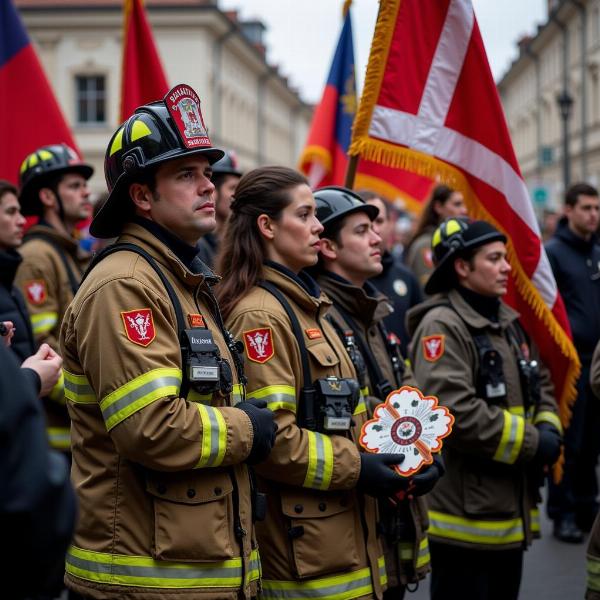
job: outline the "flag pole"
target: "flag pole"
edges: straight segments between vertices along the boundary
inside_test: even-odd
[[[354,182],[356,174],[359,157],[358,155],[352,155],[349,159],[346,171],[345,182],[345,188],[353,189]]]

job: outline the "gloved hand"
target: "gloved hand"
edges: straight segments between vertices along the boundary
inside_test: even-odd
[[[411,480],[411,484],[408,491],[409,495],[420,496],[425,494],[431,491],[439,479],[444,475],[445,471],[443,460],[440,454],[435,454],[433,457],[433,463],[422,468]]]
[[[539,438],[537,450],[533,460],[538,463],[544,465],[552,466],[560,456],[560,452],[562,440],[560,433],[551,424],[542,422],[536,425],[539,433]]]
[[[267,404],[265,400],[254,399],[250,399],[236,404],[236,408],[241,410],[246,413],[252,424],[254,434],[252,448],[246,462],[251,465],[256,464],[265,460],[274,446],[278,427],[274,420],[274,416],[272,411],[266,408]]]
[[[382,454],[360,453],[361,468],[357,487],[367,494],[377,497],[384,496],[392,496],[397,492],[408,488],[409,483],[409,479],[398,474],[389,467],[392,465],[398,465],[403,462],[404,456],[400,454]]]

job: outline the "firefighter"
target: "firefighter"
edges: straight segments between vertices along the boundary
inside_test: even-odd
[[[224,154],[212,146],[201,121],[198,95],[187,85],[177,85],[161,100],[138,108],[113,135],[106,151],[105,168],[109,197],[92,222],[91,234],[99,238],[119,238],[94,260],[66,314],[61,334],[66,394],[72,423],[73,449],[72,477],[80,503],[79,523],[66,562],[67,587],[88,598],[208,600],[246,598],[256,595],[260,568],[253,527],[253,506],[249,464],[263,460],[274,442],[275,428],[271,412],[259,402],[245,402],[244,376],[234,340],[225,329],[211,287],[216,279],[197,257],[197,240],[215,227],[211,165]]]
[[[367,413],[372,419],[374,407],[383,402],[390,393],[404,385],[416,385],[400,351],[400,345],[397,335],[388,333],[383,321],[392,310],[388,300],[369,280],[382,272],[381,238],[374,228],[380,210],[375,206],[364,202],[361,197],[350,190],[333,186],[316,190],[317,217],[324,227],[321,237],[317,282],[334,304],[327,317],[332,323],[352,359],[367,400]],[[429,552],[426,534],[427,512],[425,499],[419,497],[402,501],[384,498],[379,501],[380,527],[384,534],[386,565],[389,589],[385,593],[384,598],[400,600],[404,595],[405,586],[423,579],[429,568]],[[437,460],[433,464],[411,479],[411,496],[420,496],[429,491],[443,472],[441,461]]]
[[[262,598],[381,598],[386,585],[385,563],[376,528],[376,500],[364,494],[391,495],[406,482],[388,466],[402,461],[395,455],[369,455],[359,452],[357,440],[366,412],[351,360],[331,324],[323,318],[330,304],[313,279],[302,270],[317,263],[322,227],[315,215],[315,201],[305,177],[285,167],[262,167],[245,174],[238,183],[219,263],[223,278],[218,294],[229,327],[243,340],[249,384],[248,397],[266,400],[279,426],[276,444],[268,460],[257,467],[260,489],[267,494],[268,507],[266,520],[257,527],[263,569]]]
[[[507,260],[506,237],[487,222],[453,218],[442,223],[432,236],[432,252],[436,267],[426,285],[425,293],[437,295],[408,312],[408,325],[413,337],[410,355],[415,377],[420,387],[438,398],[455,416],[453,432],[443,445],[446,474],[428,497],[430,524],[429,532],[432,567],[431,596],[433,600],[456,596],[480,600],[517,598],[521,578],[523,551],[539,533],[539,515],[536,507],[544,473],[559,457],[562,432],[548,370],[540,364],[537,349],[520,326],[517,313],[500,300],[507,290],[510,266]]]
[[[208,267],[214,268],[216,256],[218,252],[220,241],[230,213],[230,207],[237,184],[242,175],[237,163],[237,159],[233,151],[226,151],[224,157],[213,165],[212,181],[215,187],[215,215],[217,223],[215,231],[207,234],[202,238],[199,244],[199,256]]]
[[[15,284],[22,292],[27,304],[36,345],[46,342],[58,352],[58,339],[63,317],[77,289],[88,259],[80,253],[74,231],[77,223],[88,216],[90,211],[88,180],[94,172],[91,165],[84,163],[73,149],[64,144],[56,144],[42,147],[26,157],[22,163],[20,171],[20,201],[22,215],[38,217],[38,222],[29,229],[19,250],[23,260],[16,273]],[[66,452],[70,449],[69,419],[64,399],[64,392],[61,378],[58,385],[44,401],[49,442],[53,448]]]

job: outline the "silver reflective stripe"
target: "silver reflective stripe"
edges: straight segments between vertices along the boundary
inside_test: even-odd
[[[314,479],[314,487],[320,490],[323,483],[325,468],[325,456],[323,434],[315,434],[316,454],[316,467]]]
[[[501,454],[494,457],[498,461],[506,463],[512,463],[516,457],[512,457],[513,452],[516,444],[522,442],[522,437],[518,435],[520,423],[522,417],[510,414],[507,410],[503,415],[510,420],[510,428],[508,438],[505,442],[505,446]],[[506,421],[504,426],[506,428]]]
[[[64,378],[64,387],[66,391],[70,392],[73,396],[77,397],[90,396],[95,396],[94,389],[88,384],[80,384],[73,382],[68,376]],[[78,400],[73,400],[76,402]]]
[[[210,456],[206,463],[209,466],[213,464],[217,458],[220,450],[221,432],[220,424],[215,413],[217,410],[209,406],[205,406],[206,411],[210,422],[211,437],[210,438]]]
[[[449,537],[477,543],[483,538],[497,538],[499,544],[507,537],[506,542],[523,540],[523,527],[520,519],[509,525],[508,523],[504,526],[500,523],[495,524],[495,527],[485,528],[469,525],[465,523],[456,523],[438,519],[430,513],[430,530],[432,534],[439,535],[446,535]],[[489,523],[494,526],[494,521]]]
[[[335,585],[323,586],[316,587],[316,582],[308,582],[307,587],[300,583],[293,587],[288,588],[278,587],[279,582],[275,581],[263,580],[263,589],[261,597],[267,599],[298,600],[316,598],[357,598],[364,595],[370,595],[372,591],[371,579],[370,574],[363,577]],[[354,591],[358,592],[354,595],[349,595]],[[366,592],[364,588],[369,588]],[[308,587],[310,585],[315,587]]]
[[[134,403],[148,394],[153,391],[164,387],[171,386],[179,388],[181,384],[180,378],[176,377],[163,376],[152,380],[126,394],[110,405],[102,410],[102,413],[105,421],[124,408]]]

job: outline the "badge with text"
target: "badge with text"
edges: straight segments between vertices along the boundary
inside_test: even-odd
[[[180,84],[171,89],[163,99],[182,139],[187,148],[196,148],[211,147],[211,143],[202,116],[200,108],[200,99],[194,90],[186,84]]]
[[[47,291],[46,282],[42,279],[36,279],[34,280],[29,280],[24,282],[24,289],[29,303],[35,305],[41,305],[47,300]]]
[[[260,328],[243,332],[243,340],[247,356],[251,361],[259,363],[264,363],[271,359],[274,355],[274,347],[271,328]]]
[[[318,339],[322,338],[322,333],[320,329],[316,328],[309,328],[304,331],[310,340]]]
[[[367,452],[376,453],[404,454],[404,462],[393,467],[400,475],[409,476],[419,471],[422,466],[433,462],[432,454],[440,451],[442,447],[442,440],[451,433],[454,418],[446,407],[438,405],[438,399],[433,396],[424,396],[416,387],[404,386],[388,395],[385,403],[379,405],[375,408],[373,418],[363,424],[360,437],[360,444]]]
[[[202,327],[202,328],[206,327],[203,315],[199,314],[188,314],[188,320],[189,326],[193,328]]]
[[[144,347],[148,346],[155,338],[155,329],[153,319],[152,310],[148,308],[138,309],[125,312],[121,312],[126,335],[129,340],[134,343]]]
[[[430,362],[434,362],[438,360],[443,356],[445,348],[445,337],[442,333],[438,335],[424,336],[421,341],[422,343],[423,357]]]

